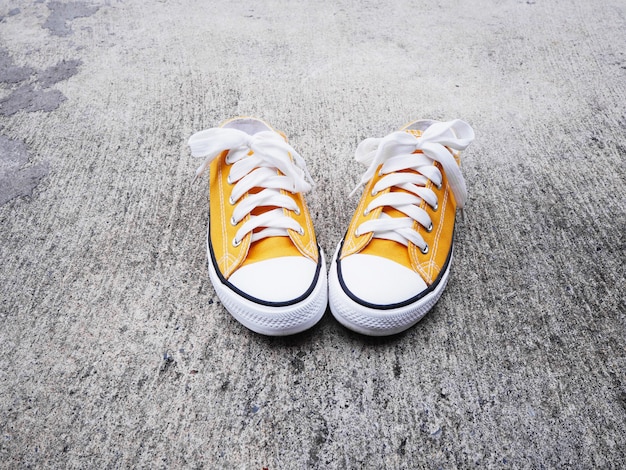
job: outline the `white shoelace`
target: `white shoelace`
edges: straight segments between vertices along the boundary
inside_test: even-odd
[[[374,198],[365,210],[365,215],[377,208],[389,206],[406,215],[398,218],[392,217],[382,212],[379,218],[367,221],[358,226],[356,230],[356,236],[373,232],[373,237],[396,241],[406,246],[410,242],[417,246],[424,253],[428,253],[428,246],[421,235],[413,227],[416,221],[430,232],[433,228],[431,220],[426,210],[419,207],[423,200],[436,211],[438,204],[437,195],[430,189],[425,187],[429,179],[439,188],[442,183],[442,174],[433,162],[440,162],[447,177],[449,185],[459,208],[463,208],[467,198],[467,191],[464,179],[453,153],[447,149],[463,150],[470,144],[474,137],[473,129],[461,119],[447,122],[436,122],[429,126],[419,138],[404,131],[395,132],[383,138],[367,138],[357,147],[356,160],[369,166],[359,183],[351,195],[372,179],[377,168],[381,166],[379,176],[385,175],[373,187],[372,194],[375,195],[389,188],[399,188],[405,191],[389,191]],[[420,149],[423,153],[413,154]],[[415,172],[406,172],[401,170],[412,170]]]
[[[229,198],[229,204],[236,205],[230,223],[236,225],[248,215],[251,217],[238,229],[232,242],[234,246],[238,246],[247,234],[252,232],[252,242],[271,236],[288,236],[288,228],[304,235],[304,228],[294,220],[284,214],[283,208],[294,212],[299,216],[299,207],[294,199],[281,193],[281,189],[292,193],[307,192],[311,190],[313,182],[303,159],[277,132],[265,131],[250,135],[240,130],[229,128],[213,128],[195,133],[188,142],[194,157],[205,158],[204,163],[196,170],[196,178],[204,173],[209,167],[211,162],[224,151],[229,150],[226,161],[231,166],[227,182],[233,186]],[[257,215],[251,214],[257,207],[270,206],[276,207]],[[258,192],[241,198],[253,188],[263,188]]]

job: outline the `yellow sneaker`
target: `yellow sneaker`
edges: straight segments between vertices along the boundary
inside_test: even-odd
[[[246,117],[229,120],[219,127],[198,132],[190,138],[189,143],[193,156],[205,158],[205,163],[197,170],[197,177],[209,169],[209,192],[210,206],[207,245],[209,275],[218,296],[227,310],[242,324],[255,332],[267,335],[285,335],[297,333],[310,328],[321,319],[327,304],[327,280],[324,256],[318,247],[311,219],[303,197],[312,187],[312,181],[301,156],[286,142],[286,138],[261,120]]]
[[[359,333],[376,336],[395,334],[407,329],[419,321],[432,307],[442,294],[448,279],[453,253],[453,237],[456,209],[464,206],[467,196],[466,186],[459,167],[459,150],[464,150],[474,138],[474,132],[468,124],[460,120],[445,122],[419,120],[381,139],[367,139],[360,144],[356,153],[356,160],[368,166],[359,186],[366,184],[363,194],[346,234],[336,251],[329,274],[329,299],[331,311],[337,320],[345,326]]]

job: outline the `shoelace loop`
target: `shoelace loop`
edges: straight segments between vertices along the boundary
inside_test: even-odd
[[[465,149],[474,139],[474,132],[468,124],[460,120],[446,122],[436,122],[429,126],[419,138],[404,131],[395,132],[383,138],[367,138],[359,145],[356,152],[356,160],[369,166],[351,195],[373,178],[378,167],[380,167],[379,175],[384,177],[379,180],[372,190],[372,197],[388,188],[397,187],[405,192],[387,192],[376,197],[364,211],[366,216],[373,210],[379,207],[389,206],[405,214],[407,217],[394,218],[381,211],[380,218],[363,222],[356,230],[356,236],[373,232],[373,237],[393,240],[408,246],[409,241],[418,246],[423,253],[428,253],[428,247],[421,235],[413,229],[414,222],[418,222],[428,231],[432,230],[432,222],[427,212],[419,206],[423,200],[434,210],[438,209],[437,195],[425,186],[429,180],[439,188],[442,183],[442,175],[438,168],[434,166],[434,162],[440,163],[445,173],[451,190],[460,209],[464,208],[467,198],[467,191],[464,179],[453,154],[449,149],[460,151]],[[414,154],[418,149],[421,153]],[[409,172],[402,170],[414,170]]]
[[[282,208],[289,210],[299,215],[300,211],[295,199],[281,193],[281,189],[292,193],[309,192],[314,185],[303,158],[278,133],[271,131],[264,131],[251,135],[237,129],[227,128],[213,128],[195,133],[188,142],[193,156],[206,159],[197,170],[194,180],[206,172],[212,161],[225,151],[229,151],[226,158],[226,163],[231,166],[228,176],[228,183],[233,185],[228,201],[231,205],[235,205],[230,223],[236,225],[250,214],[250,218],[238,229],[233,240],[233,246],[238,246],[246,235],[252,232],[252,242],[271,236],[288,236],[288,230],[293,230],[303,235],[305,230],[293,219],[285,215]],[[264,206],[277,207],[257,215],[251,215],[252,210]],[[242,199],[252,188],[261,188],[260,192],[252,193]],[[259,227],[264,229],[256,231]]]

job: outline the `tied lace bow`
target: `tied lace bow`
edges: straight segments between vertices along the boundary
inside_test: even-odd
[[[442,183],[442,175],[438,168],[434,166],[434,162],[440,163],[445,173],[451,190],[459,208],[463,208],[467,199],[466,184],[453,154],[449,149],[462,151],[474,140],[474,132],[468,124],[459,119],[447,122],[437,122],[430,125],[419,138],[404,131],[395,132],[383,138],[368,138],[361,142],[356,151],[356,160],[369,166],[351,195],[371,180],[380,165],[379,175],[383,177],[373,187],[372,196],[393,186],[405,191],[388,192],[373,199],[365,211],[366,216],[373,210],[380,207],[389,206],[405,214],[407,217],[393,218],[381,211],[379,218],[362,223],[356,230],[356,235],[373,232],[373,237],[394,240],[407,246],[409,241],[419,247],[424,254],[428,251],[428,246],[413,226],[416,221],[428,231],[433,229],[429,214],[419,206],[423,200],[435,210],[438,206],[437,196],[432,190],[425,187],[429,179],[439,188]],[[423,153],[412,153],[419,150]],[[401,170],[414,170],[409,172]]]
[[[249,214],[250,218],[238,229],[233,242],[233,246],[238,246],[246,235],[252,231],[252,242],[271,236],[288,236],[288,228],[304,235],[304,229],[293,219],[284,214],[283,208],[294,212],[297,216],[301,211],[294,199],[280,192],[281,189],[291,193],[308,192],[313,188],[313,182],[303,158],[278,134],[272,131],[264,131],[251,135],[237,129],[225,128],[213,128],[196,133],[188,140],[193,157],[205,158],[204,163],[197,169],[194,181],[208,169],[212,161],[225,151],[229,151],[226,160],[227,165],[232,165],[228,177],[228,183],[234,185],[229,198],[229,204],[236,205],[230,223],[236,225]],[[277,207],[258,215],[250,215],[254,209],[263,206]],[[262,190],[243,198],[252,188],[262,188]],[[256,231],[259,227],[264,230]]]

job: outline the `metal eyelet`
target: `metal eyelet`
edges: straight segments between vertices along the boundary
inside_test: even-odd
[[[433,227],[432,221],[429,226],[426,228],[426,232],[430,233],[431,231],[432,233]]]
[[[238,240],[235,238],[233,238],[232,244],[234,247],[238,247],[242,242],[242,240]]]
[[[231,179],[230,173],[227,177],[227,183],[230,185],[234,184],[233,183]]]
[[[439,190],[441,190],[442,186],[442,183],[438,183],[440,184],[435,184],[436,188]]]
[[[432,210],[435,212],[437,211],[439,207],[438,202],[437,202],[433,208],[432,206]]]
[[[420,248],[421,253],[425,255],[429,252],[429,247],[427,243],[423,248]]]
[[[298,233],[300,236],[304,236],[305,232],[303,228],[301,227],[299,227],[298,232]]]
[[[379,192],[373,189],[371,193],[372,198],[373,197],[377,195],[378,193]]]
[[[358,228],[356,229],[355,230],[354,234],[356,237],[360,237],[361,235],[361,234]]]
[[[232,196],[233,195],[229,196],[229,203],[232,205],[234,205],[236,201],[235,201]]]
[[[236,226],[237,224],[237,223],[235,219],[233,215],[230,220],[231,225]]]
[[[295,207],[297,208],[293,211],[295,214],[297,216],[301,215],[301,212],[299,207]]]
[[[363,216],[366,217],[369,215],[370,211],[366,208],[363,212]]]

